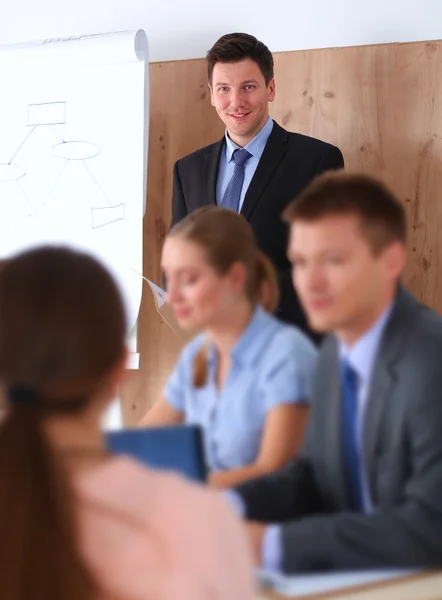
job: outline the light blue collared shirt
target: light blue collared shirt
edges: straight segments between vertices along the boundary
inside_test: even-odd
[[[353,346],[349,347],[339,341],[339,351],[341,360],[346,359],[356,372],[358,376],[357,407],[357,441],[361,459],[361,478],[363,489],[363,504],[364,512],[370,512],[372,508],[367,482],[367,476],[363,464],[363,439],[362,435],[364,418],[369,394],[373,368],[385,328],[393,308],[392,302],[375,323]],[[266,530],[263,541],[262,552],[262,564],[264,569],[270,571],[281,571],[282,557],[281,525],[269,525]],[[240,506],[238,500],[232,501],[237,503],[238,511]]]
[[[231,351],[231,367],[222,389],[218,390],[215,380],[217,365],[217,352],[214,346],[209,344],[204,334],[197,337],[184,348],[174,371],[167,382],[164,395],[168,403],[184,414],[186,423],[200,425],[204,431],[205,449],[208,466],[212,471],[232,469],[251,464],[256,460],[260,448],[263,429],[268,412],[280,404],[309,403],[317,353],[312,343],[301,331],[294,327],[281,322],[258,306],[249,323],[238,341]],[[196,389],[193,384],[193,364],[195,356],[206,343],[208,350],[208,375],[206,385]]]
[[[244,148],[252,155],[245,164],[245,169],[244,180],[241,192],[239,210],[241,210],[245,195],[255,172],[273,128],[273,121],[269,116],[267,122],[260,131]],[[230,138],[226,130],[225,135],[226,142],[225,149],[221,154],[218,175],[216,193],[217,204],[221,205],[222,199],[229,183],[233,175],[235,164],[232,158],[234,150],[240,148]]]

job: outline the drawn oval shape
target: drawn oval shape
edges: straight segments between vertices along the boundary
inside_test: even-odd
[[[25,174],[24,169],[19,166],[14,164],[0,163],[0,183],[3,183],[20,180]]]
[[[68,160],[83,160],[92,158],[96,156],[100,153],[100,149],[96,144],[83,141],[66,141],[55,145],[52,149],[53,152],[57,157]]]

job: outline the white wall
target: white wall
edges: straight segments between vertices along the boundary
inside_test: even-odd
[[[0,4],[0,45],[18,42],[90,33],[97,33],[142,27],[147,31],[150,45],[150,61],[156,61],[204,57],[206,51],[219,36],[230,31],[244,31],[252,33],[264,41],[274,51],[392,42],[403,42],[442,38],[442,0],[245,0],[241,2],[205,0],[3,0]]]

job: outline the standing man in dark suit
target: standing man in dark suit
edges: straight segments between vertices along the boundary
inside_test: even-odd
[[[322,332],[334,332],[322,343],[311,405],[311,414],[304,448],[299,457],[277,474],[248,482],[237,489],[248,519],[255,522],[248,525],[258,559],[266,568],[287,572],[359,569],[381,567],[442,567],[442,318],[432,310],[417,302],[399,283],[405,260],[406,217],[403,205],[380,183],[365,176],[334,173],[324,175],[311,184],[284,213],[291,227],[289,255],[292,262],[294,283],[312,326]]]
[[[277,313],[282,319],[295,324],[311,333],[291,284],[290,265],[286,256],[287,228],[281,219],[281,213],[290,201],[317,175],[327,170],[342,168],[344,164],[340,149],[320,140],[287,131],[269,118],[268,103],[273,101],[275,96],[274,66],[272,54],[266,46],[249,34],[235,33],[222,36],[207,53],[208,77],[212,103],[227,128],[222,140],[201,149],[177,161],[174,168],[172,208],[172,226],[198,207],[209,204],[218,204],[239,212],[250,222],[260,247],[274,263],[278,273],[281,291],[281,302]]]

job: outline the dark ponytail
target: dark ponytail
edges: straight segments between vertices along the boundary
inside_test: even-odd
[[[39,408],[26,401],[19,401],[10,405],[0,429],[0,479],[2,491],[0,495],[0,529],[1,533],[0,560],[1,600],[92,600],[96,587],[92,577],[82,559],[77,548],[76,529],[72,494],[67,477],[43,430],[42,414]]]
[[[0,274],[0,378],[6,403],[5,414],[0,424],[0,600],[92,600],[98,596],[94,578],[82,558],[77,531],[77,501],[65,464],[47,434],[46,425],[48,419],[81,414],[91,403],[111,371],[123,357],[126,330],[124,309],[117,287],[109,274],[92,257],[62,248],[44,248],[21,254],[3,264]]]

